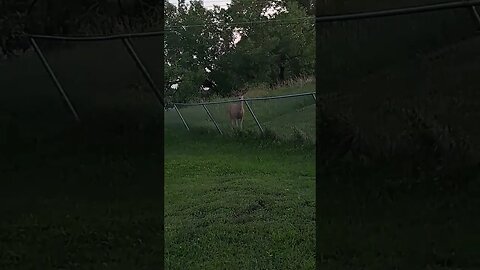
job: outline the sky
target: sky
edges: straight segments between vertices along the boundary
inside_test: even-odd
[[[222,7],[227,8],[227,4],[231,3],[231,0],[204,0],[203,2],[205,7],[208,9],[212,9],[214,5],[217,5]],[[178,0],[166,0],[169,2],[175,5],[178,5]],[[188,0],[184,1],[188,4],[190,1]]]
[[[203,0],[203,5],[208,9],[213,9],[214,5],[225,8],[229,7],[226,5],[231,3],[231,0]],[[272,15],[276,13],[277,12],[273,9],[267,9],[267,12],[266,10],[265,15]],[[166,0],[169,2],[175,5],[176,6],[178,6],[178,0]],[[184,1],[188,4],[190,3],[190,0],[188,0]]]

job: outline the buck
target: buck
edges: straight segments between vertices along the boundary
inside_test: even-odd
[[[232,127],[233,128],[237,127],[238,128],[242,129],[244,113],[244,99],[243,94],[238,97],[240,101],[229,105],[228,110]]]

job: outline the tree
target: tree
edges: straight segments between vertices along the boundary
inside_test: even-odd
[[[309,20],[301,21],[295,20],[307,17],[305,9],[301,8],[294,2],[280,3],[287,10],[276,15],[274,19],[281,22],[272,22],[253,24],[247,28],[243,28],[241,41],[238,43],[234,52],[236,60],[236,65],[231,66],[236,68],[235,72],[248,81],[260,83],[262,82],[274,85],[288,79],[307,74],[313,74],[315,41],[314,40],[314,27],[313,22]],[[232,65],[231,59],[228,64]],[[284,21],[288,23],[280,23]]]
[[[183,2],[179,2],[178,8],[168,2],[165,11],[165,28],[172,31],[167,33],[165,37],[166,80],[165,89],[165,96],[181,101],[185,101],[198,96],[205,81],[208,81],[209,72],[216,69],[218,60],[227,52],[233,48],[233,29],[225,23],[226,16],[224,11],[218,8],[211,10],[205,9],[201,1],[193,1],[189,7],[186,7]],[[173,88],[174,85],[178,85],[178,88]],[[181,27],[185,25],[189,27]]]
[[[166,95],[176,100],[186,101],[200,96],[202,87],[209,81],[209,93],[224,96],[228,96],[250,84],[263,83],[274,84],[306,74],[313,74],[314,48],[314,34],[313,21],[297,21],[307,15],[307,11],[295,2],[239,0],[233,0],[229,8],[208,10],[203,7],[201,1],[194,1],[188,7],[181,1],[178,8],[168,3],[166,9],[166,27],[177,32],[167,34],[165,51],[167,84],[165,91]],[[273,21],[268,21],[269,17],[265,15],[265,11],[274,8],[282,12],[276,15],[274,19],[284,21],[296,21],[295,23],[277,23]],[[235,45],[235,33],[241,36],[241,40]],[[194,27],[178,27],[182,25],[197,25]],[[176,88],[171,87],[178,84]]]
[[[21,37],[25,32],[38,34],[57,35],[99,34],[142,31],[146,29],[159,28],[164,9],[160,8],[163,3],[157,0],[78,0],[74,1],[52,0],[20,0],[10,1],[4,0],[0,9],[0,48],[7,57],[14,56],[14,51],[18,49],[24,49],[29,46],[28,41]],[[53,42],[48,44],[52,46]]]

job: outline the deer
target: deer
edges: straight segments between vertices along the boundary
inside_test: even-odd
[[[244,94],[246,93],[240,93],[236,92],[237,96],[240,101],[228,105],[228,110],[232,128],[236,127],[242,129],[243,123],[244,111],[245,113],[244,106]]]

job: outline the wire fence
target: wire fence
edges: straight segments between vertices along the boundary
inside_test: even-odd
[[[314,137],[315,131],[315,108],[316,94],[313,92],[295,94],[265,97],[244,98],[243,102],[244,112],[243,123],[241,128],[244,130],[256,130],[263,133],[268,129],[282,136],[290,136],[292,132],[299,131],[303,132],[309,136]],[[189,130],[193,128],[207,127],[214,128],[221,134],[240,128],[235,126],[232,122],[230,118],[228,109],[231,104],[241,104],[239,99],[209,102],[195,103],[174,103],[172,108],[165,112],[165,126],[170,128],[174,127]]]
[[[357,20],[373,18],[387,17],[403,15],[423,13],[429,12],[433,12],[445,10],[462,9],[469,9],[472,13],[477,24],[480,28],[480,16],[478,11],[476,7],[480,5],[480,0],[466,0],[462,1],[452,1],[444,3],[417,6],[402,8],[384,10],[346,14],[326,16],[316,17],[316,22],[319,23],[332,22],[336,22],[352,20]]]
[[[345,129],[341,131],[361,134],[361,139],[377,149],[372,151],[401,152],[408,148],[418,130],[417,121],[428,127],[425,132],[438,144],[438,151],[461,151],[463,141],[474,152],[480,153],[479,126],[474,124],[480,119],[478,85],[475,74],[478,69],[479,57],[478,51],[480,23],[479,9],[480,1],[473,1],[457,1],[438,4],[329,16],[317,16],[316,21],[317,52],[316,72],[321,75],[317,80],[325,89],[317,89],[317,92],[334,91],[341,95],[347,96],[351,93],[358,94],[354,98],[344,99],[339,102],[327,102],[322,105],[330,115],[345,116],[352,125],[352,130]]]
[[[29,40],[62,97],[68,108],[78,122],[80,117],[73,102],[71,102],[69,95],[60,82],[55,72],[37,43],[39,39],[63,41],[92,41],[121,40],[125,48],[148,83],[158,102],[164,108],[164,101],[160,89],[154,82],[149,72],[143,63],[132,45],[131,39],[156,36],[161,36],[174,30],[166,31],[106,36],[88,36],[76,37],[54,36],[27,34]],[[466,9],[473,15],[473,19],[476,25],[480,27],[480,16],[476,6],[480,6],[480,0],[468,0],[413,7],[349,14],[316,17],[314,22],[319,23],[366,19],[370,18],[387,17],[409,14],[414,14],[444,10],[461,9]],[[175,104],[175,110],[184,126],[189,130],[189,125],[194,125],[203,122],[194,120],[197,115],[188,116],[188,112],[197,110],[198,115],[206,114],[206,119],[214,125],[221,134],[226,129],[224,121],[226,112],[224,106],[218,103],[192,104]],[[313,102],[314,93],[304,93],[304,96],[287,96],[264,98],[247,99],[245,102],[247,109],[246,128],[252,123],[248,118],[250,114],[253,120],[253,125],[263,132],[263,126],[268,124],[269,119],[268,116],[269,110],[279,116],[284,108],[298,108],[287,105],[277,105],[279,106],[268,105],[264,102],[275,99],[279,104],[279,100],[290,99],[298,99],[308,97]],[[231,103],[234,101],[226,101],[222,103]],[[262,108],[256,106],[263,103]],[[343,74],[340,72],[332,72],[336,74]],[[259,112],[264,111],[265,116]],[[296,119],[289,122],[298,121]]]
[[[137,68],[142,74],[152,91],[156,99],[161,106],[164,107],[164,100],[162,95],[160,89],[154,81],[150,73],[141,59],[139,55],[133,46],[132,39],[136,38],[155,37],[162,36],[166,33],[169,33],[173,31],[159,31],[155,32],[151,32],[100,36],[56,36],[32,34],[26,34],[34,50],[37,54],[48,73],[51,79],[54,83],[64,102],[74,117],[77,122],[80,122],[80,116],[74,104],[71,100],[70,96],[63,86],[44,53],[38,44],[38,40],[66,41],[71,42],[91,42],[120,40],[128,53],[136,65]]]

